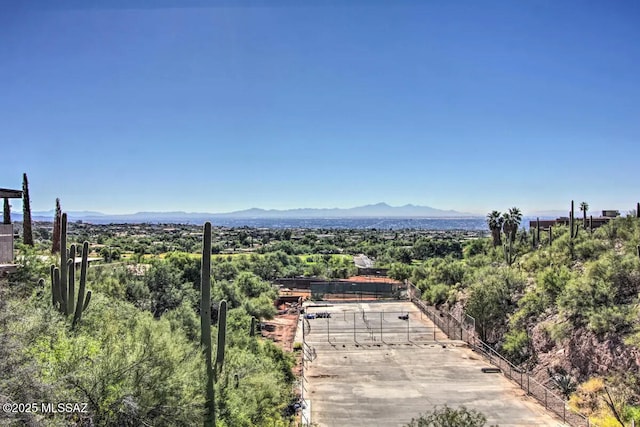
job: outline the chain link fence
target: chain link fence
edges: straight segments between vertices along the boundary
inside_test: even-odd
[[[533,378],[526,372],[514,365],[496,351],[489,345],[478,338],[476,331],[475,319],[465,314],[462,319],[457,319],[447,312],[440,311],[421,300],[421,291],[410,283],[408,287],[408,296],[413,303],[446,334],[452,339],[458,339],[467,342],[473,350],[485,357],[490,363],[500,369],[507,378],[517,383],[521,389],[544,405],[545,408],[555,413],[566,423],[574,427],[597,427],[589,421],[587,417],[572,411],[568,408],[566,400]]]
[[[426,315],[419,310],[409,311],[386,310],[382,311],[345,311],[329,313],[318,311],[307,311],[303,324],[305,339],[309,342],[317,343],[326,342],[333,344],[355,344],[372,345],[434,342],[446,338],[439,329],[422,320]]]

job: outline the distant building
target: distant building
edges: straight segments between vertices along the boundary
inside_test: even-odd
[[[14,259],[14,237],[13,226],[10,219],[10,207],[8,199],[17,198],[22,198],[22,191],[0,188],[0,196],[3,200],[3,220],[0,226],[0,274],[15,271],[17,266],[12,263]]]
[[[587,227],[591,220],[591,225],[594,229],[606,224],[612,219],[620,216],[620,212],[617,210],[603,210],[601,216],[597,217],[587,217]],[[564,225],[568,226],[570,223],[570,217],[559,217],[554,220],[539,220],[540,229],[547,229],[551,226],[560,225]],[[534,229],[537,225],[538,221],[534,220],[529,222],[530,229]],[[577,216],[573,219],[581,223],[583,219],[582,216]]]

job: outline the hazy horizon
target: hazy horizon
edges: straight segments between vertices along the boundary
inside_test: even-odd
[[[470,211],[472,210],[460,211],[455,210],[449,217],[445,213],[451,209],[445,209],[435,206],[423,206],[412,204],[400,206],[392,206],[382,201],[361,206],[350,206],[346,208],[324,207],[301,207],[289,209],[270,209],[259,207],[255,207],[231,211],[202,211],[166,210],[158,211],[136,210],[113,212],[107,212],[88,209],[75,210],[62,208],[64,212],[71,212],[75,214],[81,214],[88,218],[94,215],[115,216],[132,216],[138,214],[160,214],[210,215],[230,215],[247,211],[258,210],[265,212],[289,212],[288,217],[296,218],[292,213],[296,211],[318,211],[318,215],[321,211],[342,210],[347,211],[351,209],[384,204],[392,208],[401,208],[407,206],[422,208],[429,208],[444,212],[438,215],[414,215],[401,215],[397,218],[455,218],[460,217],[477,218],[486,216],[489,212]],[[542,216],[547,217],[568,216],[569,208],[565,210],[561,209],[523,211],[523,216],[527,217]],[[603,209],[617,209],[623,215],[635,208],[631,205],[628,209],[616,207],[597,208],[589,207],[588,215],[599,216]],[[22,213],[21,204],[16,203],[18,199],[13,199],[11,205],[13,219],[17,215],[21,217]],[[31,210],[35,214],[53,214],[54,208],[43,210]],[[579,202],[575,202],[576,216],[583,215],[579,210]],[[371,218],[384,217],[384,215],[370,215]],[[497,209],[504,212],[509,208]],[[347,218],[348,216],[340,217],[335,218]]]
[[[363,206],[383,201],[394,206],[410,204],[481,214],[517,206],[525,212],[568,209],[570,200],[588,202],[592,209],[633,209],[639,194],[632,178],[640,152],[640,25],[640,3],[625,1],[615,3],[466,1],[450,2],[336,2],[242,1],[236,3],[166,0],[156,7],[145,1],[117,2],[62,0],[58,2],[12,2],[0,16],[0,78],[4,84],[0,103],[2,154],[0,187],[20,189],[23,171],[29,175],[32,211],[50,211],[59,197],[65,210],[114,213],[148,211],[229,212],[252,208],[279,209]]]

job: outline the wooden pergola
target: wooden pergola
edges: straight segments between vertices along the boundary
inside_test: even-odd
[[[3,220],[0,226],[0,276],[4,273],[14,271],[16,266],[12,264],[14,256],[13,227],[11,223],[10,208],[9,199],[22,198],[23,193],[19,190],[0,188],[0,196],[3,200]]]

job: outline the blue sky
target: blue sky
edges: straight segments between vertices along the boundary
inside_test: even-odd
[[[64,210],[95,210],[109,213],[172,211],[222,212],[248,208],[349,207],[383,201],[393,205],[414,204],[479,213],[516,206],[526,211],[566,208],[571,199],[588,201],[592,208],[632,209],[638,199],[637,171],[640,154],[640,6],[637,2],[551,1],[402,1],[394,2],[181,2],[177,2],[101,3],[88,9],[79,2],[3,3],[0,19],[0,132],[1,150],[0,187],[19,188],[23,171],[29,175],[33,210],[49,210],[60,196]]]

